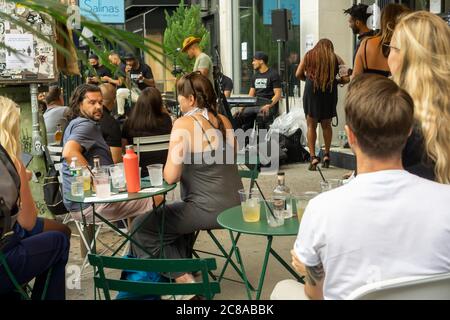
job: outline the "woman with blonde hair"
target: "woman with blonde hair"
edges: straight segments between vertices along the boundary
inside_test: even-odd
[[[412,173],[441,183],[450,184],[450,98],[449,94],[450,86],[450,28],[442,19],[431,13],[423,11],[418,11],[403,17],[396,27],[390,47],[389,64],[394,80],[411,95],[415,103],[415,116],[417,123],[403,153],[403,162],[406,169]]]
[[[5,220],[0,226],[0,233],[3,237],[0,242],[0,250],[5,257],[8,265],[19,284],[25,284],[35,278],[36,280],[33,289],[32,298],[41,299],[48,272],[51,270],[46,298],[52,300],[61,300],[65,298],[65,266],[68,260],[70,231],[67,227],[48,220],[37,218],[37,208],[32,196],[29,184],[30,176],[19,158],[21,150],[19,136],[20,128],[20,115],[18,106],[10,99],[0,96],[0,143],[2,147],[1,153],[5,153],[4,159],[9,159],[14,166],[20,179],[19,199],[17,205],[12,209],[13,219],[17,221],[9,226],[4,226]],[[0,265],[0,295],[11,293],[15,288],[7,274],[4,265]],[[10,226],[14,232],[3,234],[3,228],[10,230]],[[0,198],[5,191],[5,190],[0,190]]]

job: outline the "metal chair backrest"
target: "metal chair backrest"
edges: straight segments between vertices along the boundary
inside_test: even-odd
[[[166,259],[129,259],[114,257],[108,257],[90,254],[88,258],[91,265],[99,269],[94,276],[94,282],[95,286],[103,290],[106,301],[111,299],[110,291],[120,291],[129,293],[138,296],[142,296],[155,295],[159,296],[168,295],[201,295],[208,299],[213,299],[214,295],[220,292],[220,284],[216,281],[209,281],[208,272],[217,268],[215,259],[180,259],[176,260]],[[155,283],[147,282],[138,282],[127,280],[119,280],[108,278],[104,269],[125,270],[163,273],[176,273],[180,272],[189,273],[200,271],[202,275],[202,282],[192,283],[159,282]]]
[[[366,285],[357,289],[348,296],[347,300],[450,300],[450,273],[445,274],[429,276],[406,277],[378,282]]]
[[[138,156],[139,162],[140,160],[141,153],[152,152],[163,151],[169,149],[170,133],[166,135],[162,135],[145,137],[137,137],[133,139],[133,143],[135,147],[135,150]]]
[[[258,154],[254,155],[244,154],[240,153],[242,154],[238,154],[237,160],[237,164],[240,166],[246,166],[249,170],[239,169],[239,172],[238,170],[239,176],[243,179],[250,179],[250,189],[252,189],[256,181],[259,176],[259,170],[260,162]]]
[[[59,178],[58,178],[60,183],[62,183],[62,166],[63,160],[64,160],[62,155],[63,151],[63,147],[61,146],[55,146],[49,145],[48,147],[47,145],[48,152],[49,150],[50,157],[54,164],[56,170],[60,172]]]

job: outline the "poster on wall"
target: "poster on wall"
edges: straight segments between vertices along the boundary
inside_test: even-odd
[[[310,34],[307,34],[305,38],[305,52],[307,52],[313,49],[315,45],[315,40],[314,35]]]
[[[54,47],[16,24],[7,20],[0,19],[0,41],[3,45],[0,49],[0,84],[34,83],[39,82],[51,82],[55,81],[57,77],[55,55],[55,51]],[[11,2],[0,0],[0,11],[9,15],[15,19],[19,20],[27,24],[42,35],[49,37],[52,41],[56,40],[53,23],[50,17],[41,13]]]
[[[33,35],[29,34],[5,34],[5,45],[15,50],[15,51],[7,49],[6,62],[6,69],[22,69],[30,71],[34,68],[35,52],[32,50],[33,46]]]

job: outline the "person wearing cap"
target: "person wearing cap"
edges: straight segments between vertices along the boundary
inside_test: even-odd
[[[252,79],[249,96],[265,98],[270,100],[272,102],[261,107],[248,107],[238,114],[242,129],[246,130],[252,128],[256,119],[259,128],[267,128],[273,120],[278,114],[279,105],[278,104],[282,97],[281,79],[278,73],[273,69],[268,66],[268,55],[263,52],[256,52],[252,63],[255,73]]]
[[[211,59],[208,55],[203,52],[199,45],[202,39],[190,36],[184,40],[183,45],[182,52],[186,53],[190,59],[196,59],[194,66],[193,71],[200,71],[202,75],[208,78],[214,87],[213,67],[213,63]]]
[[[100,64],[98,55],[92,54],[89,57],[89,63],[92,68],[89,68],[88,73],[87,71],[86,83],[88,84],[92,84],[97,85],[101,83],[101,79],[106,76],[106,77],[110,77],[111,76],[111,72],[104,66]]]
[[[141,91],[149,87],[155,87],[155,83],[152,70],[148,65],[139,61],[133,54],[129,53],[124,57],[125,65],[121,72],[126,76],[124,77],[119,77],[120,82],[119,86],[125,83],[127,88],[122,88],[117,90],[117,113],[120,115],[124,115],[125,111],[125,101],[131,97],[133,103],[137,102],[139,96]]]

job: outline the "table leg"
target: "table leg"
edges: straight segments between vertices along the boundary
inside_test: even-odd
[[[126,239],[113,254],[112,256],[115,256],[123,247],[128,241],[136,245],[137,246],[150,256],[152,256],[147,250],[133,239],[133,236],[139,231],[140,227],[140,226],[144,225],[146,221],[150,218],[150,215],[147,215],[147,216],[142,222],[139,227],[138,225],[133,232],[128,235],[124,233],[115,227],[109,222],[108,221],[104,221],[108,226],[112,228],[117,232],[123,237]],[[157,207],[158,209],[161,205]]]
[[[218,280],[219,284],[224,278],[224,275],[228,266],[229,263],[238,274],[240,278],[244,281],[244,278],[242,272],[232,259],[232,256],[234,252],[234,248],[233,246],[229,253],[226,252],[219,244],[217,239],[213,238],[212,238],[223,255],[226,259],[225,263],[219,276]],[[241,233],[237,233],[237,236],[235,240],[237,246],[237,244],[241,235]],[[251,291],[255,291],[255,290],[251,283],[249,283],[249,286]]]
[[[260,297],[261,295],[266,273],[267,267],[268,262],[271,250],[272,240],[273,242],[273,236],[268,236],[267,238],[268,240],[266,248],[265,255],[262,268],[261,275],[256,293],[257,293],[256,298],[256,300],[260,300]]]
[[[271,248],[270,251],[273,256],[284,266],[286,270],[290,272],[300,283],[304,284],[304,282],[303,277],[299,276],[298,273],[293,270],[291,266],[282,259],[276,252],[276,251]]]
[[[160,259],[161,259],[165,258],[164,247],[164,238],[165,218],[165,200],[166,202],[165,195],[162,203],[163,208],[162,213],[161,222],[159,234],[160,238]],[[153,197],[153,203],[155,203],[155,199]],[[156,210],[156,208],[153,209]]]
[[[233,232],[230,230],[229,229],[230,237],[232,242],[232,246],[235,252],[236,257],[237,261],[241,267],[243,279],[246,287],[248,298],[250,300],[252,300],[252,295],[251,295],[249,283],[241,257],[239,249],[237,246],[237,244],[234,238]]]

